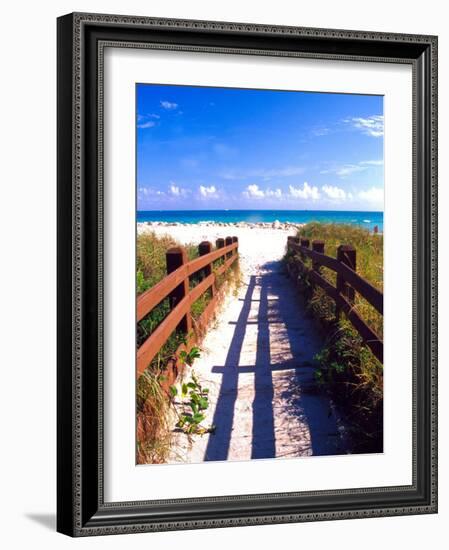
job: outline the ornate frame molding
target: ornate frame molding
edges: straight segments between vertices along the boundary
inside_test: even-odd
[[[186,529],[398,515],[436,512],[437,508],[437,132],[437,38],[433,36],[246,24],[78,13],[61,17],[58,22],[58,281],[58,531],[77,536]],[[103,276],[102,269],[103,111],[103,51],[106,46],[133,48],[149,48],[234,54],[271,55],[413,64],[414,124],[413,182],[414,190],[414,311],[414,384],[414,447],[413,484],[409,487],[393,487],[301,493],[248,495],[215,498],[115,503],[104,503],[102,473],[102,363],[102,324]],[[255,500],[268,503],[293,500],[298,510],[280,513],[251,513],[250,506]],[[95,342],[86,342],[86,300],[97,299],[98,323]],[[173,33],[170,42],[130,40],[128,35],[137,29],[150,34],[152,30]],[[206,42],[212,34],[216,42],[224,35],[228,42],[256,39],[264,47],[219,46]],[[302,499],[326,499],[336,509],[327,512],[316,503],[307,508],[297,504]],[[418,399],[418,384],[424,375],[426,380],[428,407],[424,413]],[[162,505],[176,508],[170,516],[157,519],[150,509]],[[96,431],[88,430],[83,418],[87,409],[97,413]],[[205,509],[212,504],[220,504],[229,511],[221,517],[210,517]],[[196,36],[201,45],[176,42],[176,31]],[[391,495],[383,505],[362,505],[380,492]],[[342,52],[316,51],[317,42],[323,47],[337,40]],[[418,457],[418,445],[426,445],[426,482],[422,475],[423,462]],[[83,237],[88,232],[96,239],[95,250],[88,249]],[[96,120],[88,122],[85,113],[95,101]],[[286,36],[289,48],[283,50],[274,39]],[[86,200],[95,201],[95,213],[86,213]],[[86,363],[95,360],[95,373],[87,374]],[[425,313],[424,325],[417,322],[418,311]],[[70,326],[61,326],[66,315],[71,317]],[[69,123],[73,130],[68,140],[66,130]],[[85,186],[94,179],[95,191]],[[90,270],[95,252],[96,271]],[[202,510],[194,510],[188,516],[193,503]],[[66,281],[70,273],[70,298]],[[95,483],[95,488],[88,488],[86,482]],[[90,460],[87,453],[95,454],[95,460]],[[291,48],[298,39],[298,50]],[[420,355],[426,360],[418,366]],[[96,357],[92,358],[95,343]],[[384,55],[390,52],[401,55]]]

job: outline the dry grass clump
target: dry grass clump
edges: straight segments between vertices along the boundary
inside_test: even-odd
[[[137,438],[136,461],[139,464],[153,464],[164,463],[168,457],[170,453],[172,439],[170,403],[160,383],[160,373],[147,370],[139,378],[137,382]]]

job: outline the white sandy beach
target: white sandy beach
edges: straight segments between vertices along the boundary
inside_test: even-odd
[[[295,235],[300,225],[288,224],[278,222],[268,223],[248,223],[244,222],[234,223],[219,223],[201,222],[197,224],[170,224],[162,222],[146,222],[137,224],[138,233],[154,232],[158,235],[168,234],[184,245],[191,243],[198,244],[202,241],[210,241],[214,246],[216,239],[235,235],[239,241],[240,266],[244,282],[265,263],[280,260],[284,254],[288,235]]]

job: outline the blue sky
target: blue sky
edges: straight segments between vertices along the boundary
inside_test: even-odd
[[[383,210],[383,98],[379,96],[340,94],[137,84],[137,182],[138,210],[247,209],[325,210]]]

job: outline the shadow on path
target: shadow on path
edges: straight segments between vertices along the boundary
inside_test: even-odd
[[[268,318],[269,312],[267,279],[263,276],[256,278],[256,282],[260,287],[260,300],[257,321],[257,343],[254,375],[255,397],[253,403],[253,415],[252,448],[251,458],[270,458],[275,456],[274,420],[273,403],[274,392],[271,368],[270,345],[270,332]]]
[[[227,460],[230,446],[235,416],[236,402],[239,397],[239,374],[254,373],[254,398],[252,404],[251,458],[272,458],[278,456],[299,456],[341,454],[345,452],[335,416],[326,397],[318,391],[314,374],[316,367],[314,356],[322,348],[322,340],[312,319],[308,317],[290,280],[283,274],[280,262],[270,262],[263,265],[258,275],[251,275],[224,365],[212,367],[212,372],[223,374],[213,421],[217,427],[215,434],[210,434],[204,460]],[[242,351],[246,343],[245,336],[250,325],[257,325],[255,365],[240,365]],[[252,306],[258,303],[257,316]]]
[[[246,326],[251,308],[251,300],[256,283],[254,275],[250,279],[242,307],[227,354],[223,371],[223,376],[217,403],[214,416],[213,424],[219,427],[214,434],[210,435],[207,448],[205,454],[205,460],[227,460],[231,436],[232,427],[234,416],[234,409],[237,396],[238,382],[238,367],[246,330]],[[215,367],[212,368],[213,372],[217,372]]]

